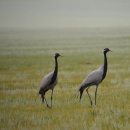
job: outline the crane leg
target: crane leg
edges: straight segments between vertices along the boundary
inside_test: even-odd
[[[82,97],[83,92],[82,88],[81,90],[80,88],[80,102]]]
[[[41,97],[42,99],[42,103],[44,103],[44,95],[42,93]]]
[[[45,97],[44,96],[47,107],[49,107],[50,109],[50,107],[47,102]]]
[[[51,109],[52,107],[52,100],[53,94],[53,90],[52,88],[51,99]]]
[[[92,101],[90,96],[88,92],[88,90],[90,86],[86,89],[86,91],[90,100],[91,105],[92,107]]]
[[[96,99],[98,86],[96,86],[95,97],[95,106],[96,104]]]
[[[44,104],[44,99],[48,108],[49,107],[50,108],[44,95],[42,93],[41,97],[42,95],[42,101]]]

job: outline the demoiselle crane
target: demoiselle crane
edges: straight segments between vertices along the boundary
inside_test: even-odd
[[[95,104],[96,106],[96,101],[97,91],[99,84],[103,81],[106,76],[107,72],[107,55],[106,57],[107,52],[112,51],[108,48],[105,48],[103,52],[104,56],[104,64],[96,70],[91,72],[82,83],[79,87],[78,92],[80,92],[80,100],[81,100],[84,89],[86,89],[86,91],[90,100],[91,105],[92,107],[92,100],[89,94],[88,90],[90,87],[91,86],[96,85],[95,98]]]
[[[44,100],[45,100],[47,107],[52,108],[52,100],[54,87],[56,86],[58,79],[58,63],[57,58],[62,55],[58,54],[60,53],[55,53],[54,57],[55,61],[55,67],[54,71],[45,76],[42,80],[41,85],[39,91],[40,96],[41,94],[42,101],[44,104]],[[49,106],[45,97],[45,93],[49,90],[52,90],[51,97],[51,106]]]

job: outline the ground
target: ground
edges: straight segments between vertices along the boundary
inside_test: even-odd
[[[115,29],[93,29],[87,28],[85,29],[54,29],[32,30],[1,30],[0,33],[0,126],[1,130],[9,129],[14,130],[20,129],[55,130],[93,130],[97,129],[98,130],[111,130],[120,129],[126,130],[130,129],[130,63],[130,29],[117,28]],[[106,78],[99,86],[97,94],[97,105],[91,107],[88,96],[84,90],[81,102],[79,102],[79,98],[75,98],[74,96],[78,89],[78,87],[89,73],[99,67],[103,64],[103,57],[102,50],[107,47],[113,51],[107,54],[108,62],[108,70]],[[59,67],[58,78],[58,83],[54,90],[53,101],[53,105],[52,109],[47,108],[45,103],[44,105],[38,93],[42,78],[54,69],[54,64],[53,55],[57,52],[64,56],[58,58]],[[89,91],[94,104],[95,85],[89,89]],[[47,100],[50,105],[51,90],[46,93]]]

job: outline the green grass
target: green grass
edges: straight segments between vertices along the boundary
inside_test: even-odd
[[[96,130],[115,130],[117,129],[130,130],[130,29],[75,29],[65,30],[22,30],[0,31],[0,129],[3,130],[8,129],[15,130],[19,129],[50,130]],[[109,47],[113,52],[107,54],[108,60],[108,70],[107,77],[99,87],[97,97],[97,105],[90,106],[89,99],[85,91],[83,95],[81,102],[79,102],[79,98],[75,98],[73,97],[79,86],[85,77],[92,71],[98,68],[103,62],[103,58],[102,51],[105,47]],[[54,66],[53,54],[58,52],[65,57],[58,57],[59,66],[58,83],[54,90],[53,101],[53,109],[46,108],[46,104],[42,104],[40,96],[38,96],[38,92],[41,80],[47,74],[53,70]],[[89,91],[94,104],[94,99],[95,85],[89,89]],[[51,91],[47,91],[46,97],[50,105],[50,99]]]

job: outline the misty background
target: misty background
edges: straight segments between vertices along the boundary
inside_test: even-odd
[[[53,28],[71,28],[96,27],[130,27],[130,0],[0,0],[0,28]]]

